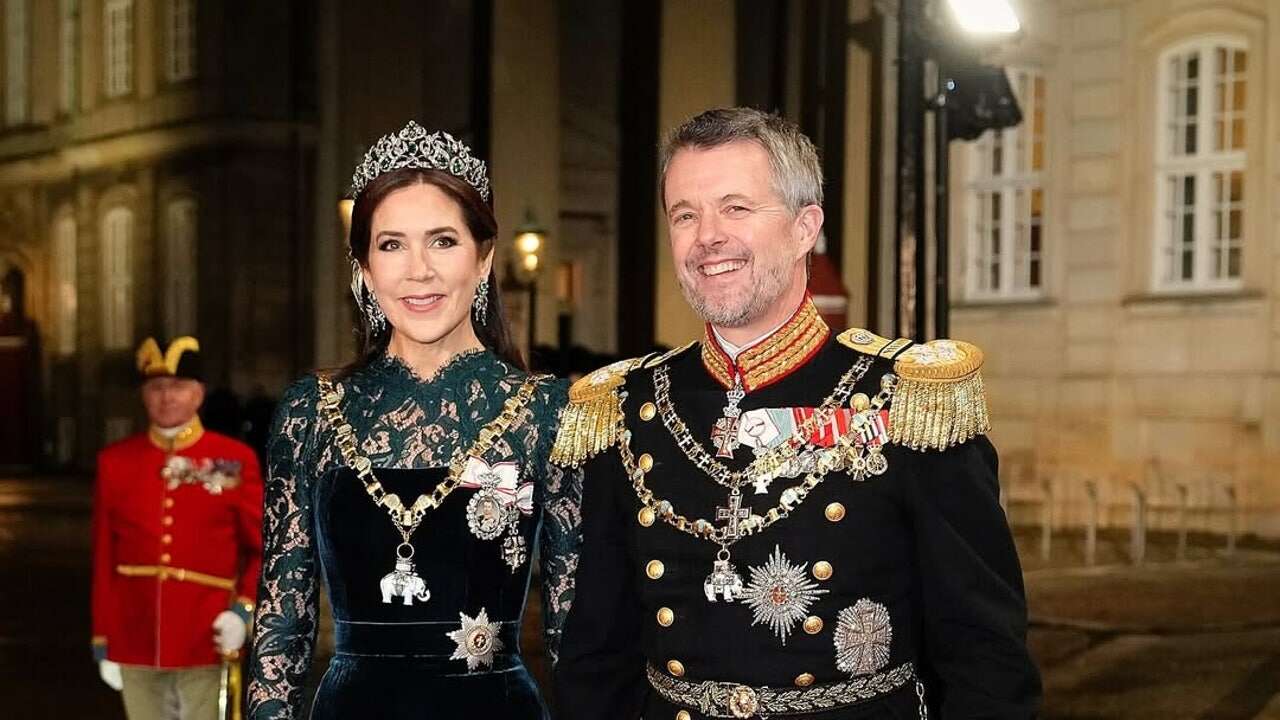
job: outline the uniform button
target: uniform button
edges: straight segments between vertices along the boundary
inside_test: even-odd
[[[173,537],[169,534],[164,534],[161,539],[162,544],[171,544]]]
[[[846,508],[840,502],[833,502],[826,506],[824,513],[826,518],[827,519],[832,522],[839,522],[846,516]]]
[[[817,616],[810,616],[803,622],[803,627],[806,633],[811,634],[818,634],[823,628],[823,620]]]
[[[794,684],[799,687],[808,687],[814,683],[815,677],[809,673],[803,673],[795,678]]]
[[[648,562],[646,566],[646,574],[651,580],[656,580],[662,577],[665,572],[664,564],[659,560],[654,559]]]
[[[660,626],[664,627],[668,627],[672,625],[674,621],[674,613],[670,608],[662,607],[657,611],[657,621]]]
[[[828,580],[833,574],[833,569],[831,564],[826,561],[820,561],[815,563],[812,569],[812,573],[815,578],[822,581]]]
[[[656,413],[656,406],[651,402],[646,402],[640,407],[639,414],[642,420],[649,421],[655,417]]]
[[[667,662],[667,670],[672,676],[681,677],[685,674],[685,668],[680,661],[674,659]]]
[[[168,553],[163,553],[160,557],[160,562],[163,564],[168,564],[171,559],[171,555]]]
[[[638,457],[638,465],[642,472],[648,473],[652,469],[654,461],[652,455],[645,453]]]
[[[691,716],[689,712],[685,710],[681,710],[676,713],[675,720],[691,720]]]
[[[645,527],[653,526],[656,518],[656,513],[652,508],[644,507],[638,513],[637,517],[639,524]]]
[[[175,503],[173,498],[169,497],[166,497],[163,504],[166,509],[169,509],[173,507]]]
[[[165,516],[162,521],[165,526],[171,526],[174,522],[174,518],[171,516]]]

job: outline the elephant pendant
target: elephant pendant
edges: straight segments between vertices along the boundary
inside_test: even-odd
[[[411,606],[415,598],[420,602],[427,602],[431,595],[422,577],[415,572],[412,560],[412,547],[404,542],[397,550],[397,557],[394,571],[384,576],[380,582],[380,587],[383,603],[389,604],[393,602],[393,597],[402,598],[404,606]],[[399,548],[409,547],[409,556],[405,557]]]
[[[733,602],[736,596],[741,596],[744,590],[743,578],[736,571],[727,558],[717,559],[713,564],[713,572],[709,574],[704,582],[704,592],[709,602],[716,602],[719,596],[726,602]]]

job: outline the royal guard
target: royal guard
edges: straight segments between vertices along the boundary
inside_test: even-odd
[[[93,649],[104,683],[121,692],[129,720],[173,717],[172,708],[178,707],[181,720],[215,719],[223,708],[235,705],[237,671],[224,676],[224,663],[238,671],[238,654],[248,634],[261,561],[262,482],[257,457],[250,447],[229,437],[203,429],[197,413],[205,396],[197,339],[180,336],[164,350],[150,337],[137,350],[137,365],[142,376],[141,395],[151,425],[148,431],[107,446],[99,454],[94,508]]]

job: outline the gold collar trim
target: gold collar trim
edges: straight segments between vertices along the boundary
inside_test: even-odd
[[[710,324],[706,324],[701,349],[703,363],[710,374],[724,387],[731,388],[736,377],[740,377],[743,389],[748,392],[764,387],[780,380],[808,362],[826,341],[830,334],[830,328],[821,317],[807,294],[800,306],[789,320],[767,338],[741,352],[736,361],[731,360],[718,341]]]
[[[177,452],[191,447],[201,439],[204,433],[204,429],[198,415],[173,437],[167,437],[159,431],[158,427],[152,426],[148,433],[150,441],[158,448],[167,452]]]

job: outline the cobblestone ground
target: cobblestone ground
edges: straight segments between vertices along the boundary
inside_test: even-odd
[[[1078,543],[1058,543],[1049,562],[1040,561],[1034,534],[1020,534],[1033,624],[1029,642],[1044,672],[1046,689],[1045,717],[1051,720],[1129,718],[1216,720],[1280,720],[1280,554],[1246,547],[1227,560],[1208,539],[1191,547],[1188,562],[1175,563],[1169,542],[1154,539],[1148,554],[1154,561],[1139,569],[1123,564],[1124,538],[1105,539],[1098,551],[1104,567],[1082,569]],[[101,683],[89,653],[89,483],[81,479],[0,479],[0,718],[124,720],[118,695]],[[536,675],[545,679],[534,594],[522,645]],[[331,635],[323,632],[314,677],[317,681],[331,647]]]

